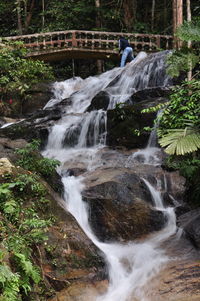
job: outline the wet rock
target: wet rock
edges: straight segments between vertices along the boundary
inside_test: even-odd
[[[178,218],[178,224],[184,231],[187,237],[194,245],[196,247],[200,249],[200,208],[193,210],[186,213],[182,215]]]
[[[0,128],[0,137],[5,137],[9,138],[13,140],[18,139],[24,139],[29,142],[34,139],[40,139],[42,143],[41,147],[44,147],[46,143],[48,138],[49,128],[53,125],[54,121],[59,119],[60,117],[61,119],[61,111],[58,109],[51,109],[47,110],[40,110],[36,112],[30,117],[26,119],[16,123],[4,128]]]
[[[83,194],[83,198],[89,205],[89,209],[90,215],[89,219],[93,230],[97,237],[102,241],[127,241],[136,239],[155,231],[161,230],[166,221],[162,212],[153,209],[151,205],[152,201],[150,193],[139,176],[128,170],[105,169],[93,174],[86,182],[87,187]]]
[[[156,103],[149,104],[148,101],[144,101],[144,102],[130,106],[125,106],[121,108],[108,111],[107,116],[107,145],[114,147],[119,146],[124,146],[127,148],[142,148],[146,146],[150,133],[144,130],[144,127],[153,127],[155,118],[156,118],[156,113],[141,113],[141,110]]]
[[[12,172],[12,168],[14,167],[11,163],[7,158],[1,158],[0,161],[0,176],[5,175],[3,174],[8,174]]]
[[[137,239],[154,231],[160,230],[165,224],[166,220],[162,212],[154,210],[153,206],[155,206],[154,201],[148,188],[143,179],[144,178],[154,187],[159,191],[165,205],[170,206],[176,206],[179,202],[179,198],[183,197],[185,189],[184,185],[185,181],[183,177],[179,176],[177,172],[169,172],[163,171],[159,166],[145,165],[138,164],[133,167],[130,164],[129,168],[123,168],[123,163],[121,156],[119,163],[121,167],[115,166],[116,162],[113,163],[113,167],[102,167],[98,170],[86,173],[85,188],[83,195],[83,199],[89,204],[90,220],[91,225],[94,232],[99,239],[103,241],[127,241]],[[108,157],[104,152],[103,157],[110,159],[109,156],[114,156],[115,162],[117,157],[112,153],[108,152]]]
[[[150,88],[149,88],[135,92],[131,97],[130,99],[132,103],[144,101],[144,100],[155,101],[155,99],[160,98],[158,99],[168,98],[171,90],[167,87],[152,87]]]
[[[42,109],[49,100],[53,97],[52,88],[52,83],[40,83],[36,85],[31,87],[31,88],[28,92],[28,96],[29,96],[26,101],[23,102],[22,110],[22,114],[23,116],[27,116],[36,111],[39,109]]]
[[[109,104],[110,98],[110,94],[109,96],[108,92],[104,91],[100,91],[92,100],[90,105],[87,110],[87,111],[98,110],[100,109],[107,110]]]
[[[98,282],[87,283],[79,282],[73,284],[66,289],[62,290],[61,292],[57,293],[55,297],[48,299],[48,301],[83,301],[88,300],[86,301],[91,301],[95,300],[98,295],[102,294],[106,291],[107,283],[106,281],[100,281]]]
[[[16,149],[25,147],[27,143],[26,140],[22,139],[18,139],[14,140],[7,138],[0,138],[0,158],[6,157],[7,158],[14,162],[16,161],[18,157],[16,153],[15,152]]]
[[[3,116],[4,117],[0,117],[0,128],[2,126],[6,126],[7,124],[14,123],[20,121],[19,119],[16,119]]]
[[[85,168],[71,168],[67,170],[67,172],[69,176],[75,176],[75,177],[79,176],[87,171],[86,170]]]

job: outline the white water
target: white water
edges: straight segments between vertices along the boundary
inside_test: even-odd
[[[63,180],[65,191],[66,209],[75,217],[79,224],[87,235],[100,250],[105,253],[105,258],[108,264],[110,285],[106,294],[102,296],[97,297],[97,301],[121,301],[132,300],[133,297],[141,301],[148,300],[144,293],[144,287],[152,277],[156,275],[163,265],[169,258],[165,255],[164,251],[160,248],[160,244],[169,237],[176,232],[176,220],[173,208],[164,208],[160,194],[147,180],[145,180],[156,206],[166,214],[168,220],[164,229],[155,235],[155,234],[144,242],[140,243],[119,244],[115,243],[103,243],[98,240],[92,232],[88,220],[88,211],[86,203],[82,201],[81,192],[84,187],[80,178],[66,177]]]
[[[55,94],[55,98],[46,107],[50,106],[61,101],[62,98],[71,96],[71,105],[66,106],[65,111],[65,115],[55,124],[50,133],[47,147],[43,155],[60,160],[62,164],[59,170],[61,174],[66,174],[66,170],[73,162],[76,166],[85,168],[87,171],[96,169],[103,164],[99,158],[99,150],[105,146],[106,138],[106,112],[102,110],[89,112],[85,111],[90,104],[92,99],[99,91],[104,90],[108,92],[110,96],[109,108],[113,108],[117,102],[126,102],[134,91],[158,85],[160,74],[163,69],[163,60],[155,57],[148,59],[144,53],[140,53],[139,57],[124,68],[116,68],[103,74],[98,77],[89,78],[83,81],[78,79],[79,88],[72,80],[72,86],[68,81],[58,85],[58,90]],[[84,188],[82,177],[67,176],[63,176],[62,180],[65,188],[65,194],[66,208],[75,218],[86,234],[93,242],[105,255],[105,259],[108,265],[109,275],[109,285],[107,293],[102,296],[98,296],[96,300],[101,301],[131,301],[136,299],[140,301],[146,301],[150,299],[145,292],[145,287],[148,283],[168,260],[167,256],[160,246],[162,242],[175,233],[176,229],[175,215],[172,208],[164,208],[163,202],[158,187],[154,187],[146,180],[144,180],[151,194],[155,209],[163,212],[167,220],[166,226],[163,230],[149,236],[146,240],[139,242],[131,242],[127,244],[111,243],[103,243],[98,240],[93,233],[88,221],[88,210],[87,205],[82,199],[81,193]],[[154,149],[149,147],[145,150],[139,151],[144,154],[145,159],[143,163],[151,164],[150,157],[159,165]],[[162,80],[164,85],[168,84],[169,78],[165,75]],[[133,159],[130,155],[126,163]],[[115,80],[115,84],[109,85],[113,80]],[[115,77],[122,75],[119,79]]]

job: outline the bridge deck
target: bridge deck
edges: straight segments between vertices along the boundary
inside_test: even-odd
[[[118,41],[122,33],[109,32],[87,31],[70,30],[70,31],[51,32],[45,33],[9,37],[5,38],[8,40],[17,41],[22,41],[28,50],[28,57],[40,59],[47,61],[51,61],[72,58],[81,58],[85,59],[89,58],[100,59],[116,59],[118,56]],[[172,49],[173,40],[173,36],[163,35],[141,34],[123,33],[123,36],[129,40],[134,52],[144,51],[149,52],[154,52],[163,49]]]

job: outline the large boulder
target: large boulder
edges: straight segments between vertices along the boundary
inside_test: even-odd
[[[171,90],[170,91],[169,87],[150,87],[152,88],[147,88],[142,90],[136,91],[138,92],[133,93],[130,99],[132,103],[135,103],[140,102],[145,100],[149,100],[149,102],[154,101],[159,98],[168,98]]]
[[[178,218],[178,225],[183,229],[185,233],[187,238],[194,244],[194,246],[200,249],[200,208],[194,210],[192,210],[182,215]]]
[[[86,182],[86,188],[83,194],[84,200],[88,203],[90,215],[89,218],[91,226],[96,236],[102,241],[128,241],[136,239],[155,231],[162,229],[166,221],[162,212],[153,209],[151,205],[152,202],[150,193],[144,183],[138,175],[127,169],[115,169],[110,168],[99,170],[90,175]]]
[[[87,109],[87,111],[98,110],[100,109],[107,110],[109,104],[110,98],[110,94],[109,96],[108,92],[104,91],[100,91],[92,100],[90,105]]]
[[[185,179],[176,172],[169,172],[163,171],[161,167],[144,164],[135,164],[132,166],[130,161],[129,168],[124,168],[125,161],[122,161],[122,155],[117,158],[115,154],[109,152],[102,154],[102,157],[111,160],[110,167],[102,167],[98,170],[86,173],[85,188],[83,192],[83,199],[88,203],[90,216],[89,217],[90,223],[93,230],[97,237],[102,241],[130,241],[141,237],[155,231],[161,230],[164,226],[166,222],[163,212],[155,209],[155,202],[149,189],[145,182],[145,180],[159,192],[165,206],[176,206],[182,201],[185,190]],[[122,167],[117,167],[115,161],[120,159],[119,163]]]
[[[55,121],[56,120],[60,119],[62,114],[61,113],[60,109],[56,108],[52,108],[52,109],[43,110],[39,110],[33,114],[28,118],[15,123],[3,128],[0,128],[0,137],[5,138],[9,138],[13,140],[18,139],[24,139],[29,142],[33,140],[34,139],[40,139],[42,143],[42,147],[44,147],[46,143],[48,138],[49,130],[53,125]]]
[[[26,146],[27,145],[27,141],[23,139],[17,139],[13,140],[8,138],[0,138],[0,158],[7,158],[10,160],[15,162],[18,158],[17,154],[15,152],[16,149],[22,148]]]
[[[27,116],[33,113],[38,110],[43,108],[46,104],[53,96],[52,87],[52,83],[48,83],[42,82],[44,83],[39,83],[36,85],[31,87],[31,89],[27,92],[28,96],[27,100],[23,102],[22,110],[22,114],[23,116]]]
[[[129,149],[132,148],[145,148],[151,132],[145,130],[145,127],[152,128],[154,127],[154,123],[156,116],[156,112],[146,113],[142,113],[142,109],[150,108],[167,101],[166,98],[159,98],[152,99],[147,99],[140,102],[132,105],[118,106],[112,110],[108,110],[107,117],[107,145],[114,147],[119,146],[123,146]]]

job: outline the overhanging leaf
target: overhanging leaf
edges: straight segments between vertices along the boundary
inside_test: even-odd
[[[168,133],[161,137],[159,140],[160,145],[165,148],[165,152],[171,155],[175,154],[178,155],[184,155],[188,153],[194,152],[200,149],[200,133],[193,129],[190,129],[186,128],[184,129],[176,129],[168,130]]]

